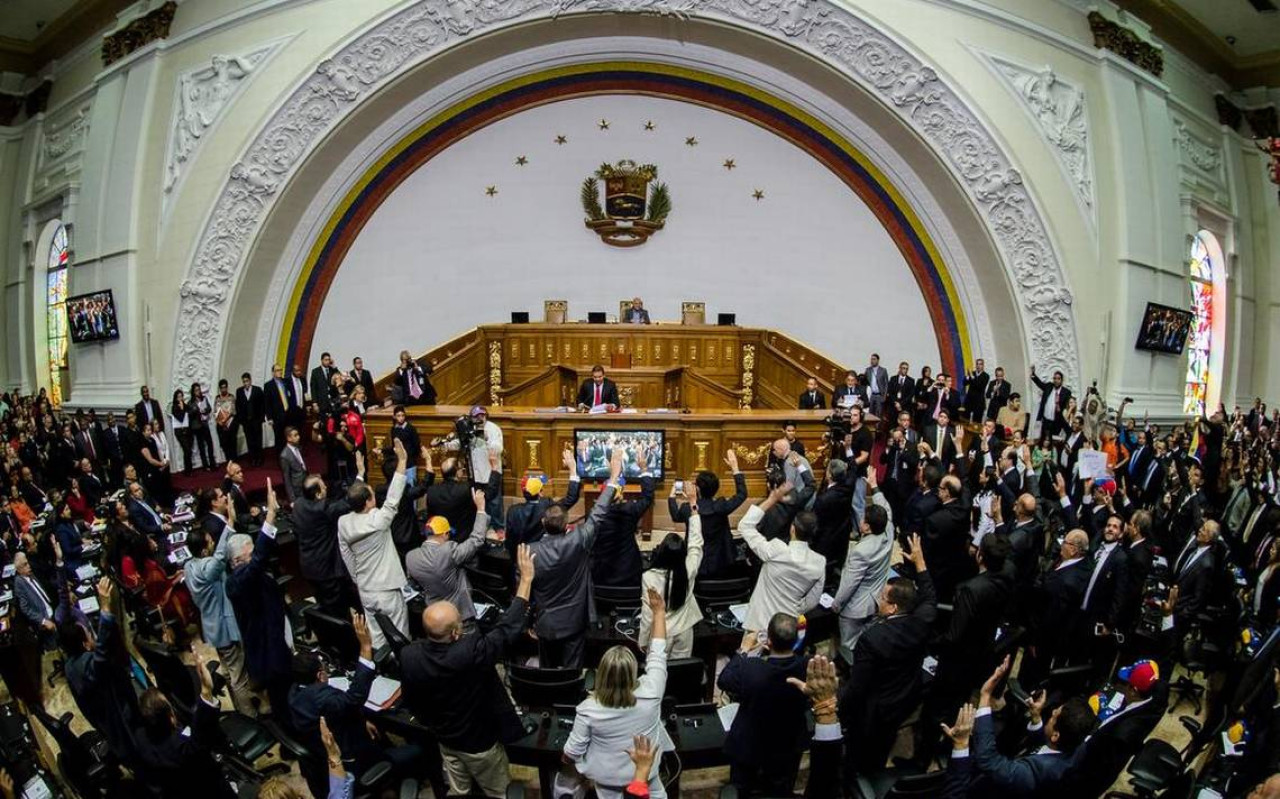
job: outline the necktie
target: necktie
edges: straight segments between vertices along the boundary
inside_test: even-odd
[[[595,394],[594,405],[600,405],[602,401],[601,398],[601,384],[595,384]]]
[[[938,395],[938,400],[936,404],[935,409],[933,416],[936,419],[939,413],[945,397],[945,391],[940,391]]]
[[[96,460],[96,452],[93,446],[91,434],[87,430],[82,432],[84,439],[86,451],[91,460]]]
[[[411,370],[407,373],[407,377],[409,388],[409,393],[412,398],[417,399],[422,396],[422,391],[415,374],[413,370]]]
[[[48,597],[39,583],[39,582],[32,577],[25,578],[40,597],[46,606],[46,611],[52,613],[52,606]]]

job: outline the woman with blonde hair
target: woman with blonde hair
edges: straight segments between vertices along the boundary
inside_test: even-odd
[[[325,718],[320,718],[320,733],[326,752],[329,769],[329,791],[326,799],[352,799],[354,778],[346,772],[342,759],[342,755]],[[298,787],[298,778],[276,776],[266,781],[259,790],[258,795],[259,799],[312,799],[311,793],[304,787]]]
[[[665,601],[652,587],[646,592],[652,619],[652,633],[643,676],[638,676],[638,662],[627,647],[615,646],[605,653],[596,672],[595,691],[577,706],[574,724],[563,753],[582,776],[594,782],[599,799],[622,799],[635,771],[628,750],[634,745],[634,736],[643,736],[656,743],[658,754],[648,778],[650,796],[659,799],[666,797],[665,789],[657,773],[661,753],[674,750],[674,746],[661,720],[661,706],[667,675],[667,636]]]

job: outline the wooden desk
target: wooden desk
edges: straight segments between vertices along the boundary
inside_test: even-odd
[[[561,462],[561,451],[573,447],[575,428],[607,428],[663,431],[664,437],[663,478],[659,479],[653,519],[654,528],[669,529],[671,525],[664,500],[674,479],[691,479],[695,472],[708,469],[720,475],[727,493],[733,490],[723,458],[730,448],[736,453],[751,497],[760,498],[765,494],[765,471],[772,442],[781,436],[782,423],[792,421],[820,480],[829,451],[822,440],[828,411],[794,411],[747,409],[706,410],[693,413],[620,413],[592,415],[527,407],[489,406],[489,419],[502,428],[504,440],[504,496],[518,496],[518,481],[527,471],[543,471],[554,480],[551,490],[556,496],[563,496],[569,477]],[[452,432],[455,419],[468,413],[467,406],[411,406],[406,412],[424,442]],[[369,412],[364,422],[372,453],[388,442],[393,415],[385,408]],[[369,469],[369,477],[377,484],[383,482],[381,471],[376,465]],[[433,453],[437,468],[446,453]]]

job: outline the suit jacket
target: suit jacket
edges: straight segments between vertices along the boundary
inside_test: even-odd
[[[137,735],[138,757],[142,773],[149,784],[160,788],[162,795],[189,797],[193,799],[235,799],[236,795],[213,756],[213,749],[223,741],[218,725],[219,710],[201,699],[196,702],[188,733],[177,728],[161,739],[144,732]]]
[[[1064,385],[1058,390],[1058,400],[1055,406],[1050,401],[1053,395],[1054,385],[1050,382],[1045,381],[1033,374],[1030,379],[1042,392],[1036,416],[1037,421],[1047,420],[1056,423],[1061,424],[1066,422],[1065,413],[1072,395],[1070,390]]]
[[[595,618],[589,560],[595,541],[596,532],[614,497],[615,488],[609,484],[602,491],[589,516],[572,529],[561,534],[547,535],[530,545],[536,560],[536,574],[533,585],[533,599],[540,612],[534,626],[540,639],[555,641],[571,638],[584,633],[589,622]]]
[[[228,545],[234,528],[226,524],[218,537],[214,555],[192,558],[184,564],[185,583],[195,604],[199,610],[203,637],[208,644],[216,648],[222,648],[240,641],[240,632],[233,605],[227,595],[225,578],[230,564]]]
[[[348,378],[351,384],[361,386],[365,388],[367,402],[371,405],[375,405],[379,402],[376,393],[374,380],[371,373],[367,370],[359,370],[351,369],[348,374]]]
[[[716,684],[739,704],[738,714],[725,739],[724,747],[730,763],[762,768],[766,774],[776,769],[785,771],[787,762],[793,762],[806,747],[809,737],[806,721],[808,702],[787,680],[792,677],[804,681],[808,659],[800,655],[756,657],[735,653],[721,672]]]
[[[1020,589],[1027,591],[1031,589],[1039,572],[1040,557],[1044,550],[1043,540],[1044,532],[1043,524],[1034,517],[1024,524],[1020,524],[1013,518],[997,529],[997,533],[1008,537],[1011,547],[1011,557],[1015,571],[1015,581]]]
[[[914,412],[915,379],[909,376],[903,376],[895,374],[888,379],[887,399],[889,407],[893,408],[895,414],[902,411]]]
[[[399,656],[402,672],[405,703],[419,721],[426,725],[443,745],[468,753],[483,753],[498,743],[514,741],[525,734],[507,691],[494,668],[525,630],[528,603],[517,596],[495,627],[488,632],[465,635],[453,643],[420,638],[404,647]]]
[[[1166,711],[1169,691],[1167,680],[1160,680],[1146,700],[1127,705],[1103,722],[1086,741],[1078,769],[1074,769],[1068,780],[1078,796],[1102,796],[1119,776],[1130,759],[1137,754]]]
[[[842,617],[850,619],[866,619],[876,613],[878,595],[888,580],[895,532],[890,527],[881,534],[864,535],[848,551],[840,577],[832,608]],[[872,499],[878,503],[884,503],[883,496],[877,492]]]
[[[1091,573],[1092,590],[1086,587],[1086,595],[1082,606],[1085,629],[1081,632],[1087,641],[1092,636],[1094,623],[1103,623],[1110,629],[1116,629],[1124,616],[1125,604],[1131,594],[1128,587],[1129,575],[1127,551],[1123,542],[1117,542],[1101,565],[1095,560],[1096,552],[1090,554],[1087,560],[1094,560],[1094,571],[1096,576]]]
[[[884,366],[868,367],[864,371],[860,385],[865,387],[865,394],[870,397],[873,387],[872,382],[873,372],[876,379],[875,386],[882,397],[889,393],[889,376],[887,371]]]
[[[1044,753],[1039,752],[1015,759],[1008,758],[997,750],[993,720],[989,712],[976,717],[970,745],[970,757],[950,758],[943,799],[962,799],[966,797],[991,797],[1000,799],[1018,797],[1064,797],[1072,795],[1064,790],[1065,777],[1078,766],[1084,749],[1078,748],[1072,756],[1056,752]]]
[[[382,759],[380,751],[370,738],[364,724],[363,707],[378,673],[368,662],[360,661],[345,692],[326,683],[316,682],[306,685],[292,684],[288,693],[289,709],[293,727],[302,742],[314,757],[322,759],[324,750],[319,724],[321,717],[325,719],[341,751],[344,760],[354,760],[359,767],[365,767]]]
[[[593,379],[587,379],[582,382],[577,395],[576,404],[591,407],[595,405],[595,388]],[[601,404],[619,406],[620,404],[617,388],[613,381],[606,377],[602,380],[601,390]]]
[[[798,408],[803,410],[816,409],[824,409],[827,407],[825,397],[821,390],[817,389],[812,392],[806,391],[800,394],[798,398]]]
[[[399,552],[403,554],[420,544],[424,540],[423,533],[418,521],[417,501],[426,495],[434,483],[435,476],[434,472],[427,472],[424,476],[421,472],[413,485],[407,485],[392,522],[391,529],[392,539]],[[388,483],[376,490],[375,495],[379,504],[385,503],[391,475],[388,475]],[[454,531],[458,536],[464,531]]]
[[[568,493],[558,500],[544,495],[513,506],[506,511],[506,534],[504,543],[514,565],[518,545],[522,543],[531,543],[541,538],[543,534],[541,521],[547,509],[554,505],[568,511],[577,503],[580,494],[581,480],[574,474],[570,479]]]
[[[698,507],[705,547],[704,557],[699,570],[699,577],[717,578],[728,572],[735,559],[735,549],[728,517],[745,501],[747,494],[745,475],[739,473],[734,476],[736,493],[730,497],[700,498]],[[675,523],[687,523],[690,515],[688,502],[678,505],[673,497],[668,497],[668,512]]]
[[[317,405],[321,413],[329,413],[331,408],[331,398],[330,394],[332,374],[341,372],[335,366],[327,369],[320,364],[311,371],[309,382],[309,387],[312,399]]]
[[[32,627],[38,630],[46,620],[53,620],[56,607],[56,599],[32,576],[15,575],[13,583],[13,590],[20,612],[30,623]]]
[[[352,508],[344,495],[337,498],[311,499],[301,496],[293,503],[291,514],[299,552],[300,571],[305,579],[312,581],[330,580],[347,577],[347,571],[339,554],[337,528],[339,518],[350,512]]]
[[[988,382],[984,392],[986,403],[986,418],[993,420],[997,418],[999,411],[1007,405],[1013,388],[1007,379],[993,379]]]
[[[987,406],[986,397],[986,390],[991,380],[991,376],[985,372],[967,374],[963,388],[964,393],[963,405],[971,419],[978,419],[983,416]]]
[[[377,509],[368,513],[351,512],[338,519],[339,552],[348,572],[361,592],[398,591],[405,585],[405,574],[391,536],[391,527],[404,491],[406,478],[403,473],[397,473],[391,481],[385,502]]]
[[[1012,566],[1007,563],[1002,571],[985,571],[957,585],[953,600],[953,611],[944,638],[944,654],[941,659],[969,674],[988,673],[994,649],[995,635],[1014,597],[1015,584]]]
[[[1033,601],[1031,635],[1041,657],[1050,658],[1064,651],[1070,639],[1071,631],[1077,628],[1082,612],[1080,608],[1092,568],[1091,559],[1087,556],[1064,568],[1054,567],[1043,575],[1036,588]]]
[[[633,500],[615,500],[601,519],[596,530],[594,548],[591,559],[591,572],[594,585],[615,586],[637,586],[641,584],[642,560],[636,538],[639,521],[652,506],[654,499],[654,480],[649,474],[640,476],[641,496]]]
[[[620,321],[627,323],[650,324],[650,317],[647,309],[639,309],[638,311],[632,308],[628,308]]]
[[[237,624],[240,631],[247,675],[254,684],[264,686],[289,675],[292,653],[286,638],[286,611],[281,589],[267,565],[275,547],[275,529],[264,525],[255,543],[250,561],[230,571],[226,578],[225,590],[233,608]]]
[[[288,412],[301,406],[300,399],[295,396],[294,384],[292,377],[286,377],[277,382],[274,378],[262,389],[265,399],[265,408],[267,416],[274,423],[278,424],[284,421]]]
[[[969,554],[968,549],[970,543],[969,524],[969,510],[962,500],[958,499],[942,505],[925,519],[921,539],[930,573],[939,601],[950,603],[956,584],[976,573],[976,564]]]
[[[141,502],[131,497],[128,501],[128,518],[135,528],[141,533],[152,538],[158,538],[163,535],[162,522],[157,511],[149,505]]]
[[[448,520],[455,533],[461,534],[472,529],[476,513],[470,485],[457,480],[440,480],[430,486],[427,492],[427,505],[432,515],[442,515]]]
[[[826,485],[816,496],[812,510],[817,520],[816,531],[810,543],[811,548],[823,556],[829,564],[838,567],[845,562],[845,556],[849,550],[850,536],[853,530],[853,513],[852,504],[857,477],[854,469],[848,469],[840,482]]]
[[[1190,543],[1190,549],[1183,552],[1174,563],[1172,575],[1179,590],[1178,598],[1174,608],[1174,619],[1180,624],[1189,622],[1207,606],[1214,573],[1216,566],[1216,555],[1211,545],[1208,550],[1192,560],[1192,553],[1197,548]]]
[[[165,431],[165,415],[159,402],[153,398],[148,401],[141,400],[135,404],[134,409],[138,424],[140,428],[154,419],[159,419],[161,430]]]
[[[854,398],[853,403],[861,406],[866,407],[868,403],[868,392],[866,388],[861,385],[851,388],[846,385],[841,385],[836,387],[832,397],[832,408],[839,408],[845,406],[845,397],[850,395]]]
[[[932,458],[937,461],[945,472],[954,464],[957,458],[957,451],[953,436],[956,432],[951,425],[941,431],[937,424],[930,424],[925,430],[921,437],[922,441],[930,446],[932,453]],[[940,432],[942,440],[940,446],[938,439]]]
[[[739,532],[749,548],[762,562],[761,570],[749,602],[743,629],[759,631],[766,630],[771,617],[779,612],[797,616],[816,606],[822,593],[826,571],[826,561],[822,555],[812,550],[807,542],[796,540],[766,540],[756,528],[764,514],[759,505],[753,505],[739,522]]]
[[[254,424],[260,425],[266,420],[266,407],[263,389],[255,385],[250,385],[247,396],[243,385],[235,391],[235,415],[239,423],[243,426]]]
[[[136,693],[128,670],[124,665],[126,657],[117,619],[112,613],[103,611],[99,618],[96,648],[67,660],[65,670],[68,686],[83,716],[105,739],[113,754],[127,764],[135,764],[138,740],[142,726]]]
[[[488,525],[488,515],[478,512],[469,537],[458,543],[438,536],[433,536],[405,555],[405,568],[409,575],[423,590],[424,600],[427,605],[440,601],[449,601],[456,607],[462,620],[475,619],[476,613],[470,594],[470,584],[465,570],[476,558],[483,549]]]
[[[304,496],[304,485],[308,473],[305,463],[300,460],[300,456],[295,454],[292,448],[286,445],[281,447],[279,458],[279,462],[283,477],[282,481],[288,498],[292,504]]]
[[[838,704],[840,717],[851,740],[875,741],[896,735],[898,728],[920,702],[921,663],[926,653],[937,612],[933,583],[929,571],[918,573],[916,580],[918,601],[915,609],[889,617],[877,617],[866,625],[854,648],[852,674],[842,685]]]

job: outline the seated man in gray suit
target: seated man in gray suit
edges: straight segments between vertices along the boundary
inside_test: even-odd
[[[308,471],[300,449],[301,434],[295,427],[287,427],[285,431],[285,445],[281,447],[279,457],[284,486],[288,498],[291,503],[304,496],[304,485]]]
[[[484,510],[486,498],[484,490],[472,489],[472,496],[476,510],[476,519],[468,538],[458,543],[450,539],[451,526],[445,516],[433,516],[429,518],[423,532],[426,537],[422,544],[405,555],[405,566],[409,577],[422,587],[426,605],[444,601],[452,603],[456,608],[464,630],[471,631],[475,629],[476,613],[471,597],[469,582],[465,568],[474,561],[483,548],[488,527],[488,517]]]
[[[540,612],[534,627],[538,637],[540,666],[544,668],[558,667],[579,669],[583,666],[584,644],[588,626],[594,617],[589,562],[597,528],[619,488],[618,481],[622,471],[622,447],[615,447],[612,453],[609,482],[603,489],[588,518],[571,530],[567,528],[567,515],[562,507],[554,505],[548,508],[543,518],[544,537],[529,546],[538,564],[533,586],[533,599]]]
[[[632,299],[631,306],[626,313],[621,321],[625,323],[644,324],[650,324],[650,319],[648,311],[643,308],[643,303],[640,297],[636,297]]]

